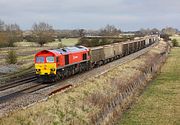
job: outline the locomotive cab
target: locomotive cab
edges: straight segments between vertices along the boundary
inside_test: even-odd
[[[54,54],[47,50],[43,50],[45,51],[42,51],[36,54],[35,57],[35,68],[36,74],[39,78],[40,76],[43,77],[47,77],[52,76],[50,77],[55,77],[56,73],[56,56]]]

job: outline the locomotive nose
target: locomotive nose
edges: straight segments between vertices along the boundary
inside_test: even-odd
[[[41,75],[45,75],[56,74],[56,69],[55,64],[37,64],[35,65],[36,73],[36,74]]]

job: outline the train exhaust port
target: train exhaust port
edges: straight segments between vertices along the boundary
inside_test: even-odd
[[[61,87],[55,90],[54,90],[47,95],[50,96],[63,91],[64,90],[65,90],[73,86],[72,84],[68,84],[68,85],[61,86]]]

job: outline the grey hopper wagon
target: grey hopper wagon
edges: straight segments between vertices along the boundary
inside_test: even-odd
[[[122,44],[120,43],[115,43],[113,44],[114,50],[115,57],[116,56],[120,56],[121,58],[122,54]]]
[[[123,42],[122,45],[123,56],[130,54],[129,53],[129,43],[127,42]]]
[[[90,48],[91,60],[92,63],[97,63],[97,62],[105,60],[104,48],[101,46],[100,47],[96,47]]]
[[[106,45],[102,48],[104,48],[104,51],[105,59],[110,59],[114,57],[114,49],[112,45]]]
[[[122,44],[122,48],[123,56],[127,55],[133,52],[134,50],[135,52],[135,47],[134,49],[135,43],[134,45],[135,41],[126,41],[128,42],[123,42]]]
[[[145,45],[148,46],[149,46],[149,38],[145,38]]]

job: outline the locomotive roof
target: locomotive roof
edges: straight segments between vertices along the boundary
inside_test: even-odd
[[[76,47],[65,47],[64,49],[69,52],[77,52],[87,50],[89,49],[83,46],[78,46]]]
[[[77,47],[66,47],[61,49],[47,50],[43,50],[37,53],[36,55],[38,55],[43,52],[50,52],[56,55],[61,54],[68,54],[72,52],[79,52],[84,51],[89,49],[83,46],[79,46]]]
[[[73,52],[77,52],[87,50],[89,49],[83,46],[78,46],[76,47],[67,47],[60,49],[52,50],[54,51],[58,51],[58,53],[65,54],[66,53]]]

